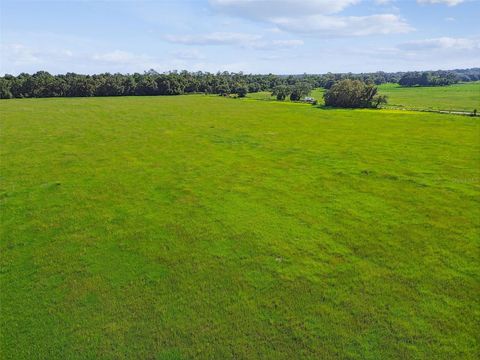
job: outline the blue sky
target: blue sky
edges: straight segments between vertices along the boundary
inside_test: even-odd
[[[243,71],[247,73],[304,73],[393,71],[464,68],[480,66],[480,0],[190,0],[52,0],[0,0],[0,73],[14,74],[44,70],[54,73],[142,72],[151,68],[161,72],[170,70],[209,71]]]

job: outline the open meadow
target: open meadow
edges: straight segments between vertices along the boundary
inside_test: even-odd
[[[432,110],[461,111],[472,112],[475,108],[480,113],[480,82],[470,82],[437,87],[403,87],[397,84],[383,84],[379,86],[379,92],[388,96],[388,107],[403,109]]]
[[[384,107],[398,109],[405,109],[433,111],[439,110],[448,111],[471,112],[475,109],[480,113],[480,82],[473,82],[469,83],[461,83],[448,86],[436,87],[403,87],[397,84],[390,83],[379,85],[378,88],[379,93],[388,97],[388,104]],[[269,100],[274,101],[275,97],[269,92],[260,92],[247,95],[250,98],[260,100]],[[324,105],[323,97],[324,89],[318,88],[312,91],[310,95],[318,101],[319,105]]]
[[[479,351],[480,231],[480,121],[474,117],[393,110],[330,110],[303,104],[194,95],[170,97],[127,97],[0,100],[1,209],[0,318],[0,359],[192,359],[301,359],[477,359]],[[385,87],[395,105],[401,90]],[[471,102],[462,108],[471,111]]]

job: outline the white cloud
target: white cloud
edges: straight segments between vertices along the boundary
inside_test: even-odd
[[[292,39],[294,40],[275,40],[271,43],[275,46],[282,47],[295,47],[300,46],[304,44],[304,41],[302,40]]]
[[[116,71],[123,72],[143,71],[152,68],[163,70],[168,70],[187,65],[177,58],[164,59],[160,60],[150,56],[142,54],[136,54],[129,52],[120,50],[116,50],[108,52],[97,52],[79,51],[73,52],[67,49],[52,48],[45,46],[42,47],[15,43],[5,44],[0,46],[0,74],[26,72],[33,73],[40,70],[49,71],[53,73],[78,72],[81,73],[85,72],[89,73],[96,72],[112,72]]]
[[[31,47],[18,43],[12,43],[8,44],[2,44],[0,47],[0,73],[4,73],[14,68],[25,68],[36,67],[40,69],[40,67],[44,66],[50,62],[56,62],[58,63],[70,61],[74,55],[73,52],[67,49],[49,49],[37,47]]]
[[[199,50],[195,49],[184,49],[180,50],[172,51],[171,54],[174,58],[185,60],[200,60],[205,58],[205,57]]]
[[[215,33],[199,34],[177,35],[168,35],[164,38],[169,42],[187,45],[202,45],[209,46],[224,45],[239,46],[247,48],[263,50],[277,50],[295,47],[303,45],[303,41],[298,39],[278,40],[265,40],[262,36],[253,34],[243,33],[213,32]]]
[[[267,41],[269,40],[260,41],[250,44],[251,48],[261,50],[280,50],[293,48],[304,45],[304,40],[293,39],[291,40],[277,40]]]
[[[84,61],[91,66],[109,72],[115,71],[124,72],[143,71],[149,69],[167,70],[170,62],[173,65],[179,66],[183,64],[179,58],[172,60],[177,60],[169,62],[166,58],[161,60],[144,54],[136,54],[131,52],[120,50],[113,50],[115,51],[100,53],[78,55],[77,61]]]
[[[307,34],[318,36],[362,36],[380,34],[386,34],[405,33],[412,30],[406,21],[397,15],[391,14],[378,14],[363,16],[343,16],[336,14],[361,1],[357,0],[313,0],[301,2],[297,0],[209,0],[212,7],[217,10],[228,15],[237,16],[256,21],[260,21],[275,25],[279,30]],[[379,0],[384,5],[391,0]]]
[[[256,19],[269,19],[281,16],[303,16],[311,14],[328,14],[337,13],[354,4],[358,3],[361,0],[310,0],[306,1],[292,0],[209,0],[210,4],[216,9],[230,15],[246,17]]]
[[[436,38],[420,40],[416,40],[400,44],[398,48],[403,50],[418,51],[446,50],[452,51],[473,50],[480,49],[480,39],[462,38],[440,37],[441,38]]]
[[[413,30],[401,17],[391,14],[379,14],[367,16],[332,16],[316,15],[299,18],[292,18],[288,17],[275,19],[275,24],[282,30],[286,31],[325,36],[363,36],[379,34],[386,34],[405,33]]]
[[[26,65],[32,64],[39,63],[40,59],[34,50],[24,46],[23,44],[10,44],[2,45],[1,52],[2,64],[13,63],[17,65],[22,64],[28,64]]]
[[[221,32],[216,32],[212,33],[205,34],[183,35],[169,35],[165,36],[166,40],[173,43],[178,43],[188,45],[246,45],[254,43],[260,40],[261,36],[257,35],[241,33]]]
[[[448,6],[455,6],[464,2],[464,0],[417,0],[418,3],[423,4],[444,4]]]
[[[124,51],[118,50],[113,51],[105,53],[95,54],[92,57],[93,60],[107,63],[118,64],[129,64],[141,62],[146,62],[150,60],[149,56],[141,55],[136,55],[132,53]]]

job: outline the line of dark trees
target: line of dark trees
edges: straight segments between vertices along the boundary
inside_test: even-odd
[[[459,82],[459,79],[454,73],[445,71],[440,73],[424,72],[410,72],[403,75],[400,79],[398,83],[402,86],[444,86],[453,84]]]
[[[52,75],[42,70],[32,75],[23,73],[16,76],[6,75],[0,78],[0,98],[60,97],[122,96],[145,95],[177,95],[189,93],[208,93],[223,94],[236,93],[243,97],[247,92],[265,91],[274,87],[283,80],[274,75],[248,75],[227,72],[214,74],[200,72],[192,73],[185,71],[180,72],[158,73],[152,69],[142,74],[113,74],[107,73],[95,75],[83,75],[72,73],[61,75]]]
[[[367,84],[371,84],[380,85],[386,83],[400,83],[400,80],[404,77],[409,77],[415,74],[423,74],[432,80],[437,79],[437,83],[432,82],[429,86],[433,86],[446,85],[459,82],[463,82],[480,81],[480,68],[473,68],[469,69],[459,69],[444,71],[445,70],[417,72],[396,72],[390,73],[381,71],[373,73],[329,73],[321,75],[314,75],[302,74],[304,75],[287,76],[290,77],[307,79],[314,77],[317,82],[316,87],[322,87],[328,89],[335,83],[341,80],[347,79],[354,80],[360,80]]]
[[[241,97],[250,92],[269,91],[275,92],[278,98],[290,96],[294,100],[300,99],[308,89],[320,87],[329,89],[337,82],[344,79],[359,80],[369,84],[380,84],[390,82],[399,82],[408,79],[415,79],[404,84],[408,86],[419,85],[414,83],[424,78],[432,85],[443,85],[454,82],[480,80],[480,68],[471,69],[422,73],[390,73],[382,72],[355,74],[351,73],[335,74],[331,73],[315,75],[308,74],[298,75],[262,75],[222,72],[217,73],[177,71],[162,73],[150,70],[141,74],[113,74],[107,73],[95,75],[85,75],[70,73],[59,75],[53,75],[43,70],[31,75],[22,73],[17,76],[7,75],[0,77],[0,98],[61,97],[120,96],[147,95],[176,95],[192,93],[231,94],[236,94]]]

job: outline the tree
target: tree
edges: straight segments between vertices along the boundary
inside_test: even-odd
[[[121,76],[113,76],[109,74],[105,74],[105,76],[102,76],[99,80],[99,85],[97,86],[96,93],[97,96],[118,96],[123,95],[125,90]]]
[[[251,93],[255,93],[261,91],[262,88],[260,83],[258,82],[253,82],[248,85],[248,92]]]
[[[228,84],[221,84],[217,86],[216,92],[221,95],[228,95],[230,92],[230,86],[229,88]]]
[[[122,85],[124,89],[124,95],[128,96],[135,95],[135,91],[136,85],[134,77],[130,76],[124,77]]]
[[[235,93],[239,96],[237,97],[241,97],[241,98],[246,96],[248,92],[248,87],[243,83],[239,83],[235,85],[234,93]]]
[[[309,95],[312,90],[312,86],[307,82],[300,82],[293,86],[290,96],[290,100],[294,101],[298,101],[302,98]]]
[[[335,79],[331,78],[327,78],[323,85],[323,86],[325,89],[329,89],[334,85],[335,81]]]
[[[63,78],[57,76],[53,76],[47,72],[43,71],[40,71],[29,77],[24,84],[27,91],[29,97],[45,97],[64,96],[66,91],[65,83]]]
[[[8,80],[4,78],[0,78],[0,99],[8,99],[13,98],[10,87],[11,87],[11,81]]]
[[[92,77],[81,75],[74,75],[66,81],[69,85],[67,92],[67,96],[76,97],[86,97],[93,96],[96,90],[96,86],[95,82]]]
[[[148,75],[146,75],[138,82],[136,87],[135,90],[135,94],[138,95],[156,95],[158,90],[157,82],[156,82],[152,76]]]
[[[381,96],[377,94],[377,87],[372,84],[365,84],[363,81],[346,79],[337,82],[328,90],[324,94],[325,105],[328,106],[350,108],[376,108],[381,104],[386,103],[386,96]]]
[[[286,97],[290,95],[291,93],[291,88],[287,85],[277,85],[273,90],[272,95],[275,96],[276,96],[277,100],[282,101],[286,99]]]

